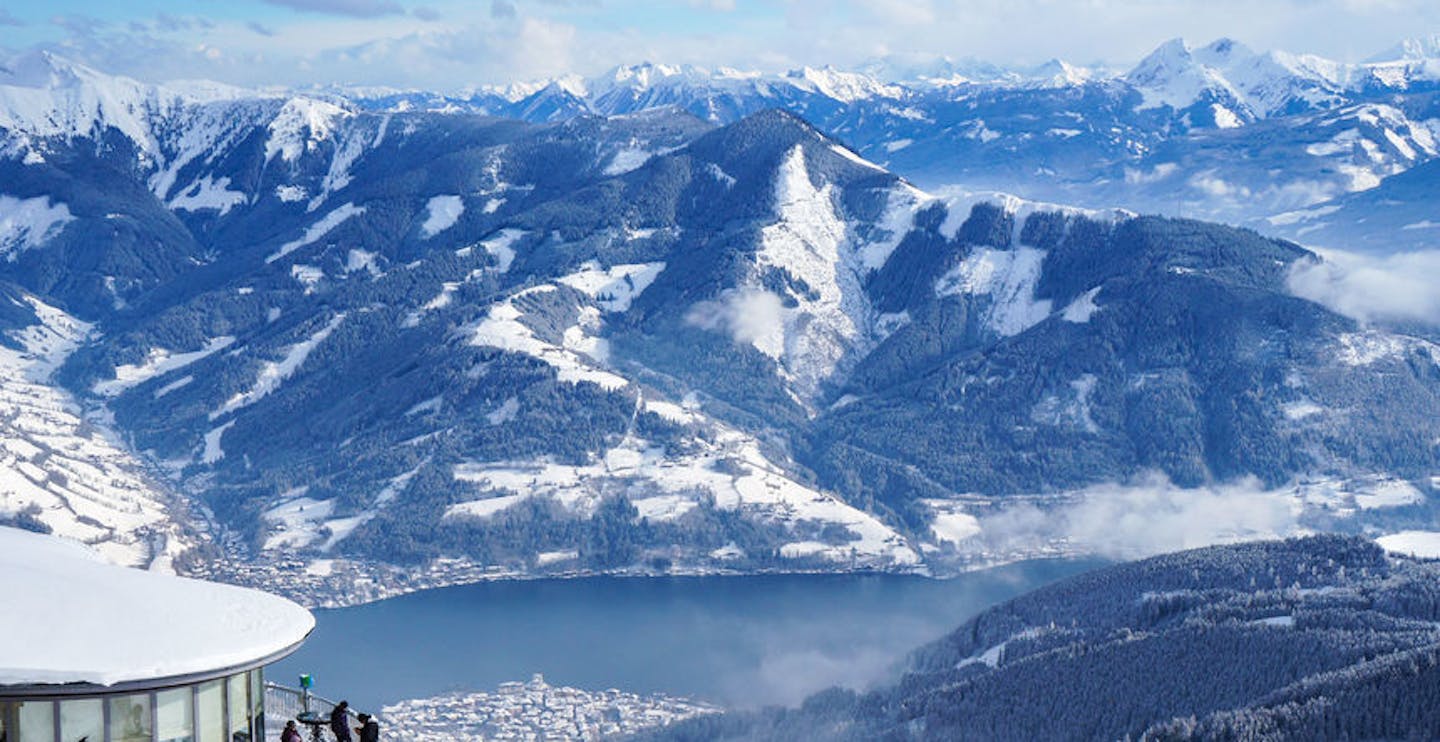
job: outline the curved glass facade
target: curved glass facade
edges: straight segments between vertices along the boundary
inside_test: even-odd
[[[6,689],[0,689],[0,742],[247,742],[264,739],[264,695],[263,670],[258,668],[213,680],[149,690],[39,697],[8,695]]]

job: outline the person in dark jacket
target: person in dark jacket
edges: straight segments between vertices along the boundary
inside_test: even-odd
[[[333,710],[330,717],[330,727],[336,738],[337,742],[353,742],[348,717],[348,701],[342,700]]]
[[[297,727],[295,720],[289,720],[281,734],[281,742],[303,742],[303,738]]]
[[[359,729],[359,742],[379,742],[379,730],[378,723],[368,714],[363,713],[358,715],[358,719],[362,726]]]

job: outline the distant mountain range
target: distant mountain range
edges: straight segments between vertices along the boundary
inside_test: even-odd
[[[1283,216],[1364,190],[1435,156],[1440,123],[1435,94],[1440,87],[1440,47],[1433,38],[1410,40],[1361,64],[1341,63],[1311,55],[1255,51],[1226,38],[1196,49],[1178,39],[1165,43],[1128,72],[1086,68],[1055,60],[1034,69],[1010,70],[972,60],[890,58],[850,70],[803,68],[780,75],[650,64],[621,67],[595,79],[572,77],[534,84],[480,89],[461,95],[369,90],[331,92],[370,110],[463,110],[545,123],[581,115],[621,115],[668,105],[721,125],[772,106],[792,111],[840,139],[863,156],[930,188],[945,185],[1007,190],[1050,201],[1192,216],[1246,224],[1281,236],[1302,237],[1321,224]],[[1340,216],[1320,222],[1332,230],[1381,235],[1381,230]],[[1391,246],[1436,246],[1433,235],[1409,233]]]
[[[1238,228],[954,190],[932,195],[889,168],[1081,196],[1084,203],[1173,198],[1176,182],[1200,182],[1206,211],[1265,210],[1267,189],[1390,188],[1431,156],[1432,65],[1426,59],[1329,66],[1219,43],[1198,51],[1171,43],[1121,78],[1066,70],[1061,79],[883,83],[868,74],[810,70],[781,78],[643,66],[590,82],[554,81],[484,116],[479,99],[262,95],[205,83],[152,87],[41,54],[18,59],[0,77],[0,279],[14,309],[0,314],[16,369],[0,387],[68,412],[41,427],[20,424],[6,466],[30,482],[0,499],[3,518],[106,543],[134,562],[217,541],[237,556],[314,561],[320,579],[339,560],[493,568],[520,574],[585,570],[950,569],[1002,559],[1102,548],[1092,505],[1210,525],[1197,539],[1427,523],[1440,461],[1440,339],[1429,325],[1363,324],[1334,303],[1292,292],[1292,277],[1321,259],[1309,250]],[[82,508],[89,501],[164,517],[122,519]],[[1109,529],[1125,549],[1152,533]]]

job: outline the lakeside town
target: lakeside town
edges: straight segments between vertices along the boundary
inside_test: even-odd
[[[544,740],[601,740],[634,733],[705,714],[720,713],[720,708],[700,702],[658,694],[646,696],[611,689],[596,691],[549,685],[539,673],[527,682],[504,682],[493,692],[458,693],[401,702],[384,708],[381,716],[392,729],[404,729],[410,738],[439,741],[480,739],[499,741]]]

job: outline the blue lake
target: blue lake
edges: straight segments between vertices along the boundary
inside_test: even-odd
[[[316,692],[363,709],[452,691],[493,690],[499,683],[543,673],[550,684],[691,696],[731,706],[796,703],[810,693],[834,685],[862,688],[891,677],[907,652],[952,630],[983,609],[1048,582],[1098,566],[1094,561],[1047,560],[1016,564],[942,580],[892,575],[772,575],[733,577],[599,578],[495,582],[430,590],[352,608],[317,611],[317,627],[301,651],[270,669],[268,679],[290,685],[301,671],[316,675]]]

